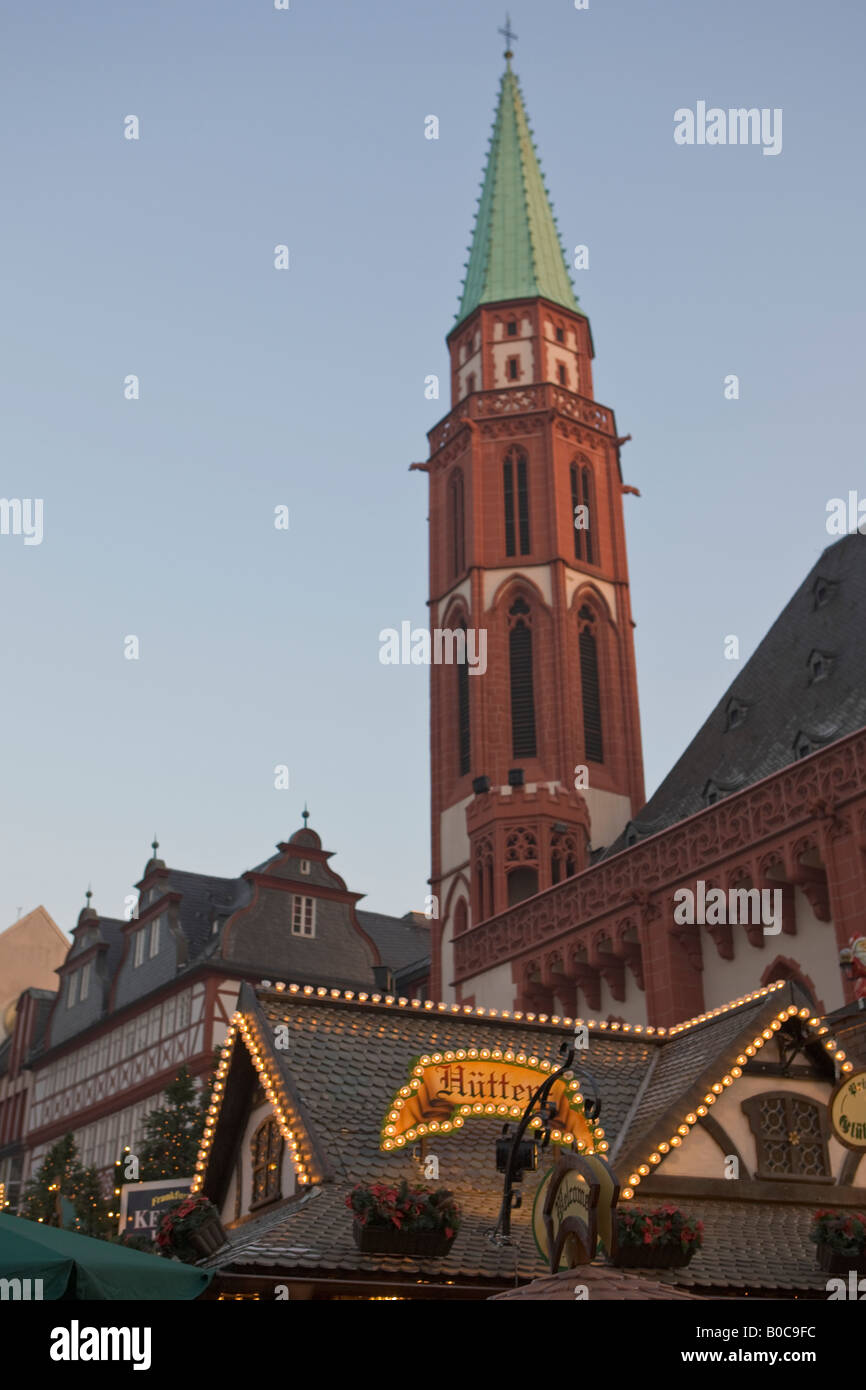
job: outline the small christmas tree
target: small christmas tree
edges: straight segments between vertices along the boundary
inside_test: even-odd
[[[145,1121],[145,1138],[139,1150],[140,1180],[190,1176],[194,1173],[213,1081],[212,1076],[199,1093],[185,1065],[164,1091],[166,1104],[152,1111]]]
[[[49,1150],[36,1174],[29,1182],[24,1196],[23,1213],[27,1218],[55,1226],[64,1226],[87,1235],[98,1236],[106,1233],[109,1227],[109,1202],[103,1198],[98,1175],[94,1169],[81,1165],[73,1134],[69,1133],[57,1141]]]

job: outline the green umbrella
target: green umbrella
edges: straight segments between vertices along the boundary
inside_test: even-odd
[[[211,1282],[214,1273],[69,1231],[0,1213],[0,1279],[42,1280],[41,1297],[46,1300],[69,1298],[82,1300],[190,1300],[198,1297]],[[36,1286],[30,1283],[30,1298],[37,1297]]]

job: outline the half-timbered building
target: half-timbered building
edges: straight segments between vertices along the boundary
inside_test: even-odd
[[[0,1090],[0,1139],[17,1158],[16,1191],[58,1137],[73,1131],[82,1161],[107,1173],[126,1144],[135,1149],[144,1120],[182,1064],[198,1079],[212,1071],[215,1052],[223,1043],[242,980],[260,981],[288,971],[299,978],[345,988],[390,989],[394,976],[424,985],[429,967],[426,920],[415,912],[402,919],[358,910],[359,898],[331,868],[319,837],[306,823],[265,862],[232,879],[168,868],[155,849],[138,884],[137,909],[128,921],[102,917],[89,902],[79,915],[54,994],[30,989],[22,998],[17,1029],[0,1052],[0,1073],[9,1097]]]

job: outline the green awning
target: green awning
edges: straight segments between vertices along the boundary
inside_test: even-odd
[[[44,1301],[65,1298],[85,1300],[191,1300],[203,1293],[213,1278],[212,1272],[29,1220],[0,1213],[0,1279],[43,1280],[41,1294]],[[35,1298],[35,1288],[31,1282],[30,1297]]]

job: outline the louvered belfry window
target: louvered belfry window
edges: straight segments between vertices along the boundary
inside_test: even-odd
[[[579,640],[585,755],[589,761],[603,762],[603,747],[601,701],[598,662],[598,650],[595,629],[595,615],[587,605],[579,609]]]
[[[449,481],[449,511],[450,535],[449,560],[452,579],[458,577],[465,567],[464,481],[462,471],[456,468]]]
[[[456,663],[457,698],[458,762],[460,775],[466,775],[470,770],[470,746],[469,663],[465,660]],[[462,620],[458,626],[466,634],[466,624]]]
[[[518,598],[509,610],[510,626],[509,641],[512,736],[512,756],[536,756],[536,736],[533,681],[531,616],[529,606],[523,598]]]
[[[587,465],[581,466],[577,463],[572,463],[570,471],[572,510],[572,518],[574,522],[577,506],[586,506],[588,517],[588,525],[585,529],[574,526],[574,552],[577,559],[585,560],[591,564],[595,563],[593,538],[594,506],[593,485],[591,469]]]
[[[504,505],[506,553],[510,557],[519,553],[527,556],[531,550],[528,486],[528,466],[526,456],[518,450],[511,450],[505,460],[503,466]]]

